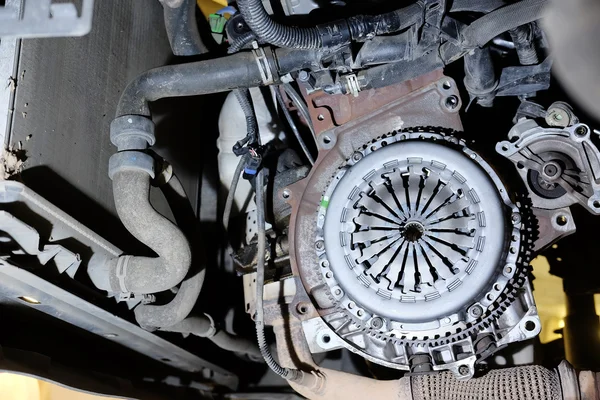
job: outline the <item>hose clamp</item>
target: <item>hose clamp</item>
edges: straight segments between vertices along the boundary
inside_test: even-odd
[[[275,83],[273,76],[266,53],[265,54],[264,48],[258,47],[258,42],[253,42],[253,48],[252,52],[254,56],[264,85],[269,85]]]
[[[215,336],[218,331],[215,325],[214,319],[208,314],[206,313],[203,314],[209,319],[210,323],[210,327],[206,334],[205,338],[210,338],[214,336]]]
[[[111,156],[109,160],[109,169],[108,174],[110,179],[113,179],[116,173],[123,171],[142,171],[147,173],[153,179],[155,178],[154,163],[152,156],[140,151],[121,151]]]
[[[131,297],[131,293],[129,291],[126,287],[125,282],[125,278],[127,274],[127,268],[131,259],[133,258],[133,256],[125,255],[120,257],[119,257],[117,262],[116,269],[116,276],[118,280],[119,284],[120,291],[124,294],[129,298]]]

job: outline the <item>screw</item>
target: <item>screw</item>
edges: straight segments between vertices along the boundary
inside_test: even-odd
[[[362,153],[358,152],[355,152],[352,156],[353,161],[357,162],[361,160],[363,156]]]
[[[482,307],[478,305],[474,305],[469,311],[471,315],[472,316],[476,318],[480,317],[483,313],[483,311]]]
[[[291,192],[287,189],[284,189],[282,193],[282,197],[285,199],[287,199],[291,196]]]
[[[583,126],[580,126],[575,129],[575,134],[580,137],[582,137],[586,135],[588,131],[587,127]]]
[[[513,213],[511,216],[511,220],[514,224],[518,224],[521,220],[521,217],[519,213]]]
[[[371,326],[376,329],[380,329],[383,325],[383,320],[379,317],[374,317],[371,321]]]
[[[470,368],[466,365],[461,365],[460,367],[459,365],[458,371],[460,375],[465,376],[469,374],[470,372]]]
[[[315,247],[318,251],[322,251],[324,248],[324,241],[322,240],[320,240],[315,243]]]

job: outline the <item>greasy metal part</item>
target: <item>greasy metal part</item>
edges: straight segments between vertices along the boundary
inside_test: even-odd
[[[294,274],[301,277],[304,288],[317,308],[318,314],[309,313],[299,316],[303,321],[306,337],[312,350],[321,352],[335,348],[344,347],[372,361],[392,368],[423,371],[424,364],[412,365],[409,360],[421,359],[435,370],[450,370],[461,379],[473,377],[478,351],[475,342],[480,341],[476,333],[489,335],[498,340],[495,329],[507,332],[525,318],[535,318],[535,306],[525,298],[518,298],[510,315],[494,327],[488,323],[493,319],[500,320],[504,305],[493,314],[483,309],[492,304],[508,279],[517,273],[516,259],[529,251],[527,246],[519,247],[521,216],[518,209],[512,205],[505,190],[489,166],[483,167],[485,174],[491,175],[497,189],[493,189],[507,205],[513,218],[508,224],[515,226],[507,230],[512,250],[506,249],[509,258],[515,258],[496,277],[501,281],[488,293],[484,292],[482,299],[471,306],[465,305],[460,312],[449,311],[447,315],[429,319],[427,323],[420,320],[416,311],[405,321],[394,326],[390,313],[405,313],[416,303],[407,303],[401,309],[394,306],[400,302],[387,300],[385,290],[375,290],[376,286],[385,285],[382,278],[378,282],[364,274],[355,275],[347,266],[344,255],[333,260],[329,260],[331,248],[351,241],[353,233],[367,235],[374,231],[348,231],[342,226],[331,230],[330,237],[319,232],[326,220],[325,207],[334,214],[330,221],[347,221],[341,204],[328,203],[334,199],[323,197],[338,174],[343,166],[352,174],[352,165],[360,165],[368,159],[377,160],[377,154],[404,154],[403,145],[410,152],[410,139],[420,140],[424,138],[436,139],[441,142],[448,140],[450,148],[459,142],[443,138],[433,130],[421,129],[410,130],[373,139],[396,129],[414,126],[439,126],[461,129],[457,113],[460,108],[460,101],[453,81],[436,73],[437,78],[427,84],[424,77],[405,83],[401,90],[412,91],[370,114],[335,127],[329,119],[329,129],[324,130],[318,125],[319,117],[315,119],[320,150],[319,157],[308,178],[289,187],[289,202],[293,208],[290,226],[292,265]],[[370,169],[391,169],[412,166],[415,170],[414,177],[420,180],[421,170],[414,167],[419,163],[414,156],[403,158],[394,165],[385,155],[378,165],[356,172],[357,177],[364,177],[359,186],[373,182],[372,189],[379,194],[379,176],[369,173]],[[390,229],[390,237],[397,236],[409,242],[425,234],[428,221],[404,220],[398,216],[387,220],[381,228],[387,230],[398,224],[398,235]],[[349,274],[363,280],[361,292],[370,291],[374,304],[363,304],[365,297],[360,301],[353,299],[347,301],[350,279],[343,278],[345,283],[335,284],[338,274]],[[445,295],[426,285],[421,285],[422,292],[398,294],[399,296],[414,297],[413,301],[430,301],[438,297],[442,300]],[[477,154],[467,151],[464,159],[476,169],[481,168],[482,161]],[[464,329],[477,321],[485,321],[477,330]],[[398,272],[383,271],[392,284]],[[437,149],[427,149],[421,157],[434,157]],[[470,240],[475,248],[482,242],[467,235],[462,240]],[[442,291],[449,292],[459,287],[448,283]],[[385,208],[380,202],[371,203],[366,208]],[[367,215],[365,224],[373,223],[378,218]],[[467,199],[472,188],[460,188]],[[449,344],[444,335],[447,329],[454,344]],[[429,167],[429,174],[436,176],[441,172]],[[464,225],[474,230],[482,219],[474,221],[474,226]],[[383,191],[381,195],[391,199],[391,192]],[[457,168],[457,176],[461,175],[466,168]],[[350,194],[358,195],[363,189],[358,188]],[[355,287],[361,287],[361,281],[354,279]],[[373,313],[372,306],[379,303],[375,308],[382,314]],[[429,265],[422,257],[418,265]],[[343,198],[346,190],[342,190],[339,199]],[[452,335],[461,330],[465,331],[457,336]],[[358,100],[348,95],[350,102]],[[427,186],[416,183],[415,190],[422,186]],[[518,279],[518,285],[528,283]],[[523,337],[514,334],[515,341]],[[456,95],[455,102],[447,102]],[[456,195],[456,190],[445,196]],[[435,307],[448,307],[440,303]],[[501,215],[497,209],[492,214]],[[411,85],[420,85],[419,90]],[[313,104],[311,115],[315,115]],[[322,209],[315,217],[315,211]],[[442,147],[442,143],[432,145]],[[419,278],[415,277],[415,287]]]
[[[408,81],[377,89],[362,90],[356,97],[350,96],[331,95],[321,91],[317,91],[307,94],[303,87],[303,93],[307,101],[310,115],[315,128],[319,132],[343,125],[351,121],[376,112],[385,105],[393,103],[398,99],[426,85],[443,77],[443,71],[439,69]],[[445,86],[450,90],[453,81],[448,79]]]
[[[50,0],[21,0],[21,8],[0,5],[0,37],[35,38],[40,38],[74,36],[83,36],[90,32],[92,25],[92,19],[94,11],[94,0],[81,0],[81,9],[79,14],[74,1],[57,3]]]
[[[569,207],[559,208],[560,209],[547,210],[539,208],[534,208],[533,211],[538,221],[538,226],[539,236],[535,243],[534,251],[538,252],[567,236],[575,233],[576,229],[575,222]]]
[[[591,130],[586,124],[577,124],[564,128],[542,128],[534,120],[522,119],[508,133],[509,140],[496,144],[496,151],[513,162],[525,184],[530,188],[530,195],[534,207],[546,209],[554,209],[566,207],[578,203],[593,214],[600,215],[600,153],[590,138]]]
[[[326,282],[341,306],[367,324],[375,315],[386,319],[386,330],[399,337],[405,335],[404,331],[426,331],[425,336],[437,336],[433,331],[445,325],[443,320],[464,309],[469,301],[488,303],[485,297],[492,280],[497,291],[503,290],[509,278],[498,272],[497,266],[504,263],[515,264],[517,256],[515,251],[505,258],[507,237],[517,236],[509,245],[519,248],[518,229],[507,226],[506,212],[519,217],[518,210],[506,197],[502,199],[499,194],[506,190],[493,184],[500,181],[497,176],[488,177],[490,166],[480,167],[481,159],[470,150],[450,147],[454,138],[418,131],[397,134],[369,144],[354,153],[349,163],[341,167],[324,193],[318,215],[316,240],[324,240],[325,251],[317,251]],[[431,142],[419,138],[430,138]]]

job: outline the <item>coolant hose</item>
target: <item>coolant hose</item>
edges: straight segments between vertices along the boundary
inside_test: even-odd
[[[466,49],[470,49],[483,46],[502,33],[537,20],[542,17],[544,9],[549,0],[523,0],[498,9],[489,13],[478,19],[468,26],[461,32],[462,40],[461,46]]]
[[[239,88],[246,88],[260,86],[264,83],[262,71],[253,52],[241,52],[229,56],[208,60],[156,68],[143,73],[133,80],[123,92],[117,108],[116,116],[133,115],[151,116],[148,103],[163,98],[201,95],[227,91]],[[270,49],[266,48],[267,56]]]
[[[196,303],[204,283],[206,271],[204,263],[204,254],[195,247],[196,252],[192,258],[192,266],[187,276],[181,284],[174,298],[168,303],[163,305],[147,304],[140,304],[134,310],[135,317],[139,325],[149,330],[161,327],[166,327],[174,325],[182,321],[189,315]],[[173,213],[179,228],[194,242],[198,234],[198,223],[196,215],[183,186],[176,175],[172,175],[168,181],[160,187]]]
[[[483,107],[492,107],[495,96],[495,91],[498,85],[494,66],[489,45],[482,48],[475,48],[464,57],[464,67],[465,73],[464,84],[472,100],[476,100],[479,105]]]
[[[374,16],[357,16],[312,27],[294,27],[283,25],[273,20],[265,9],[261,0],[238,0],[238,6],[246,23],[261,41],[277,46],[290,48],[301,49],[333,48],[349,44],[352,40],[363,41],[375,36],[397,32],[413,25],[422,23],[424,15],[424,5],[419,2],[398,10]]]
[[[539,63],[539,59],[537,53],[534,42],[533,28],[532,24],[525,24],[527,25],[520,26],[509,31],[510,34],[515,46],[519,60],[522,65],[534,65]]]
[[[201,39],[196,18],[196,0],[183,0],[177,4],[170,4],[171,2],[163,0],[164,14],[164,21],[170,45],[174,55],[179,56],[192,56],[202,54],[207,52],[207,48]]]
[[[248,355],[254,358],[261,358],[261,354],[257,346],[254,342],[244,338],[233,335],[223,330],[218,330],[214,325],[211,319],[206,316],[195,316],[186,319],[175,325],[163,328],[160,330],[172,332],[177,332],[185,334],[190,334],[209,339],[219,347],[225,350]]]
[[[117,259],[111,260],[109,267],[110,286],[113,292],[131,292],[139,294],[147,294],[165,291],[177,285],[186,277],[191,263],[191,251],[187,239],[177,226],[155,210],[149,200],[151,176],[146,171],[132,170],[122,170],[115,173],[113,177],[113,190],[115,203],[118,215],[122,222],[130,233],[156,253],[159,257],[122,256]]]

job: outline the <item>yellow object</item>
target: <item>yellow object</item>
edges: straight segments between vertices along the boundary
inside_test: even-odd
[[[532,261],[534,279],[533,284],[534,288],[533,292],[542,326],[542,330],[540,334],[540,342],[545,343],[561,338],[560,334],[554,332],[564,327],[564,319],[566,315],[566,305],[562,279],[550,274],[549,272],[550,266],[547,259],[543,256],[539,256]],[[600,309],[600,295],[594,295],[597,313]],[[554,262],[562,262],[562,258],[557,258]]]
[[[77,391],[48,382],[36,379],[28,376],[9,373],[0,373],[0,399],[3,400],[115,400],[117,399],[106,397],[93,395]]]
[[[197,3],[201,10],[204,16],[208,18],[209,15],[214,13],[227,6],[228,5],[227,0],[197,0]]]

